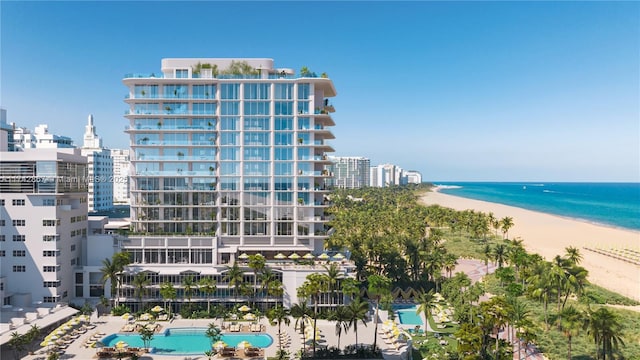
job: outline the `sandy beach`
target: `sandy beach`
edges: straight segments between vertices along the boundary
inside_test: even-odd
[[[429,205],[436,204],[458,210],[471,209],[488,213],[492,211],[497,218],[508,216],[513,218],[514,225],[509,231],[509,239],[518,237],[524,240],[524,245],[528,251],[538,253],[549,260],[556,255],[565,253],[565,247],[572,246],[580,248],[583,258],[581,265],[589,271],[589,280],[593,283],[626,296],[640,301],[640,266],[590,251],[583,248],[625,248],[640,249],[640,232],[609,227],[504,205],[453,196],[435,191],[425,194],[421,199],[423,203]]]

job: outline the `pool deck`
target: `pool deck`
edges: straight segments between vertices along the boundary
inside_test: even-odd
[[[84,343],[94,334],[98,332],[106,334],[121,333],[121,329],[129,322],[117,316],[103,316],[97,319],[94,314],[90,321],[97,327],[88,331],[69,345],[61,359],[96,359],[97,348],[85,348]],[[321,334],[321,340],[316,344],[328,346],[337,346],[338,337],[335,333],[335,323],[324,320],[317,320],[317,326]],[[162,327],[161,332],[168,328],[207,327],[214,319],[175,319],[171,321],[157,321]],[[290,354],[294,354],[303,347],[299,333],[294,330],[295,321],[293,318],[290,325],[281,324],[282,333],[289,335],[290,341],[287,346],[283,345],[283,349],[289,350]],[[274,340],[273,344],[265,349],[265,357],[275,356],[278,349],[278,327],[269,325],[267,320],[263,318],[260,323],[266,326],[266,331]],[[374,328],[373,321],[368,321],[366,326],[358,325],[358,343],[373,344]],[[146,354],[140,359],[162,359],[169,360],[198,359],[203,360],[208,358],[204,354],[194,355],[168,355]],[[341,348],[356,343],[356,337],[353,331],[341,334],[340,343]],[[39,348],[34,355],[29,355],[21,358],[27,360],[46,360],[45,348]],[[385,344],[380,334],[376,334],[378,347],[385,349]],[[215,320],[216,324],[220,326],[221,320]],[[383,318],[378,326],[382,325]],[[230,334],[238,334],[236,331]]]

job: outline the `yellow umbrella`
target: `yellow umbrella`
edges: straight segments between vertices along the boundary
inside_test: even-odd
[[[303,258],[309,260],[311,260],[315,258],[313,254],[309,253],[308,253],[304,255]]]
[[[250,256],[245,253],[243,253],[237,258],[242,259],[248,259],[249,257]]]
[[[211,346],[216,349],[221,349],[227,346],[227,345],[224,341],[220,340],[218,341]]]
[[[321,260],[326,260],[330,258],[328,254],[324,253],[323,253],[316,257]]]
[[[242,348],[244,349],[248,348],[252,346],[248,341],[244,340],[245,341],[241,341],[238,345],[238,348]]]
[[[116,343],[115,346],[118,349],[124,349],[128,347],[129,345],[129,344],[121,340]]]
[[[150,310],[153,312],[162,312],[164,310],[161,306],[157,305]]]
[[[242,305],[244,306],[241,306],[238,310],[242,312],[247,312],[251,310],[251,308],[246,305]]]
[[[279,253],[273,257],[276,259],[281,260],[286,258],[286,256],[284,254],[280,253]]]
[[[242,317],[246,320],[255,320],[255,315],[251,313],[248,313]]]
[[[300,257],[301,256],[296,253],[294,253],[288,256],[289,260],[290,259],[296,260],[294,259],[299,259]]]

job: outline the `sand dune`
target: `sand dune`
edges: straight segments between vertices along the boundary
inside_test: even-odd
[[[548,260],[559,254],[565,254],[565,247],[572,246],[580,248],[584,258],[581,264],[589,271],[589,280],[593,283],[634,299],[640,300],[640,266],[586,250],[582,247],[630,248],[640,250],[640,232],[614,228],[547,214],[499,204],[463,198],[437,192],[430,192],[422,197],[422,202],[428,205],[435,204],[459,210],[472,209],[488,213],[492,211],[497,218],[508,216],[513,218],[515,226],[509,230],[509,238],[519,237],[524,240],[524,244],[528,251],[539,253]]]

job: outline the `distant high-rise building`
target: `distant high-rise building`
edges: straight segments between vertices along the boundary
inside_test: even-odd
[[[406,183],[411,184],[421,184],[422,182],[422,177],[421,173],[415,170],[406,170],[408,171],[404,171],[404,176],[406,179]]]
[[[36,149],[28,148],[18,152],[1,152],[0,157],[0,252],[1,259],[0,264],[0,297],[5,305],[26,307],[38,302],[48,303],[67,302],[74,297],[76,279],[74,269],[81,264],[83,239],[87,236],[87,211],[86,160],[77,149]]]
[[[48,125],[44,124],[39,124],[35,129],[33,133],[28,129],[23,127],[14,129],[14,150],[19,151],[29,148],[36,148],[40,149],[53,148],[74,148],[73,140],[69,137],[60,135],[53,134],[49,132]]]
[[[130,204],[130,183],[129,179],[130,157],[130,151],[123,149],[111,149],[111,156],[113,164],[113,202],[117,204]]]
[[[334,176],[333,178],[332,185],[338,188],[344,188],[348,189],[361,188],[366,186],[370,186],[370,161],[368,158],[360,157],[328,157],[332,162],[330,169]]]
[[[88,179],[87,179],[89,191],[89,211],[98,211],[109,210],[113,208],[113,200],[114,178],[113,163],[110,150],[104,148],[102,144],[102,139],[97,135],[94,123],[93,115],[89,115],[87,124],[85,127],[84,139],[81,151],[82,155],[86,156],[88,161]]]
[[[15,151],[13,136],[14,138],[14,124],[8,124],[6,117],[7,114],[6,109],[0,108],[0,151]]]

